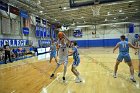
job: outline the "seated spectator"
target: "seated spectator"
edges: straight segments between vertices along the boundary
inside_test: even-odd
[[[24,47],[21,52],[23,53],[23,56],[27,55],[26,54],[26,49]]]
[[[13,51],[12,49],[10,55],[13,60],[14,58],[15,60],[16,56]]]
[[[19,47],[18,49],[18,53],[19,57],[22,56],[23,56],[22,50],[23,49]]]
[[[12,51],[15,55],[17,59],[18,55],[18,49],[14,48]]]
[[[30,53],[34,55],[35,54],[34,47],[30,47],[29,49]]]
[[[0,61],[4,61],[4,53],[3,49],[0,49]]]

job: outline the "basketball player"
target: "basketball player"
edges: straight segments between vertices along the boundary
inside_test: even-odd
[[[134,70],[131,60],[129,53],[129,47],[133,48],[134,49],[138,49],[138,48],[134,46],[130,43],[126,41],[125,40],[125,36],[123,35],[119,38],[122,40],[118,43],[117,44],[113,50],[113,54],[118,47],[119,49],[119,54],[117,59],[116,62],[114,69],[114,75],[113,75],[115,79],[117,76],[118,65],[121,63],[119,62],[122,62],[123,58],[124,60],[128,65],[129,66],[131,75],[130,80],[133,80],[131,81],[136,82],[136,80],[134,78]]]
[[[51,75],[50,77],[52,78],[52,76],[53,78],[56,71],[62,63],[63,65],[64,63],[64,67],[63,78],[62,76],[63,81],[65,81],[65,77],[67,69],[68,59],[68,49],[70,42],[70,40],[65,36],[67,35],[63,34],[64,36],[60,39],[61,38],[58,39],[59,49],[59,60],[55,69]],[[66,43],[66,41],[67,41],[67,42]]]
[[[70,52],[69,56],[73,55],[74,62],[73,62],[71,70],[76,77],[75,82],[78,83],[82,82],[81,78],[78,76],[80,75],[76,68],[79,64],[80,63],[80,59],[77,47],[77,42],[72,42],[71,44],[72,48],[72,52]]]
[[[55,58],[55,62],[57,63],[56,50],[56,45],[53,39],[52,41],[51,39],[52,43],[50,47],[50,52],[51,50],[50,57],[50,64],[52,60],[52,58]]]
[[[139,48],[138,53],[139,64],[138,68],[139,70],[138,74],[138,77],[140,77],[140,50]],[[140,47],[140,33],[138,36],[138,41],[136,42],[136,46],[139,47]]]

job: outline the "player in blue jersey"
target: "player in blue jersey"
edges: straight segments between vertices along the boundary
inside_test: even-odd
[[[123,35],[119,38],[122,40],[118,43],[117,44],[114,48],[113,50],[113,54],[118,47],[119,49],[119,54],[117,59],[116,62],[114,69],[114,75],[113,75],[115,79],[117,76],[118,65],[121,63],[119,62],[122,62],[123,58],[124,60],[128,65],[130,69],[130,75],[131,73],[130,80],[134,81],[132,82],[136,82],[136,80],[134,78],[134,70],[131,60],[129,53],[129,47],[133,48],[134,49],[139,49],[139,48],[134,46],[130,43],[126,41],[125,40],[125,36]]]
[[[138,57],[139,61],[138,70],[138,77],[140,77],[140,49],[138,49]],[[137,39],[136,46],[139,47],[140,47],[140,33],[138,36],[138,41]]]
[[[53,39],[52,42],[52,43],[50,47],[50,52],[51,50],[50,55],[50,64],[52,60],[52,58],[55,58],[55,62],[57,63],[56,50],[56,45]]]
[[[76,77],[75,82],[78,83],[82,82],[82,81],[79,75],[80,75],[76,68],[79,64],[80,63],[80,59],[77,47],[77,42],[72,42],[71,44],[72,48],[72,52],[70,52],[69,56],[73,55],[73,59],[74,59],[71,70]]]

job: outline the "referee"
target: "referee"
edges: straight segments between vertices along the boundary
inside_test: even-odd
[[[6,40],[6,45],[4,45],[5,57],[5,61],[4,59],[5,63],[6,64],[7,64],[6,59],[7,61],[7,55],[9,57],[9,61],[12,62],[10,56],[10,47],[7,41]]]

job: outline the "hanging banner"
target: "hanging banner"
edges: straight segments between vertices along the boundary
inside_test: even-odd
[[[15,7],[11,6],[10,7],[10,12],[16,15],[19,15],[19,9]]]
[[[37,24],[36,27],[36,37],[40,37],[40,28]]]
[[[43,27],[40,27],[40,36],[43,37],[44,35],[44,34],[43,31],[44,33]]]
[[[44,29],[44,37],[47,37],[47,33],[46,30],[47,30],[45,26]]]
[[[23,27],[22,31],[24,35],[25,34],[28,35],[29,33],[29,28],[27,27]]]
[[[5,2],[0,1],[0,9],[5,11],[8,12],[8,4],[4,3]]]
[[[134,24],[129,24],[129,33],[134,33]]]
[[[24,18],[29,18],[29,16],[27,12],[28,11],[20,10],[20,16]]]

